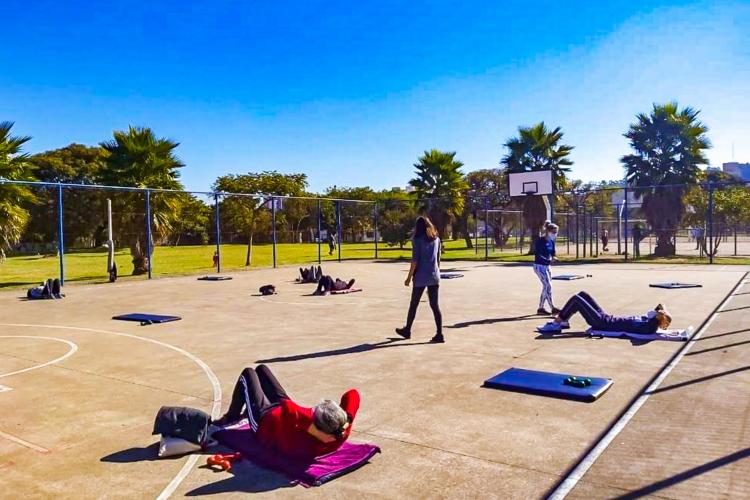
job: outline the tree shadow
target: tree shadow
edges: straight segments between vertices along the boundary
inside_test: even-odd
[[[244,460],[233,465],[229,472],[232,476],[196,488],[184,494],[189,497],[237,492],[244,493],[258,493],[296,486],[296,482],[291,481],[282,474],[258,467],[248,461]],[[201,469],[211,469],[206,465],[202,465]],[[218,474],[224,471],[217,471]]]
[[[483,325],[507,322],[523,321],[530,319],[541,319],[545,317],[537,314],[528,314],[528,315],[500,318],[490,318],[478,320],[462,322],[446,326],[444,327],[454,329],[470,327],[470,326]]]
[[[645,393],[648,394],[655,394],[668,391],[699,383],[721,377],[750,370],[750,365],[705,376],[666,386],[657,388],[652,391]]]
[[[432,344],[428,342],[395,343],[406,340],[400,337],[396,338],[391,337],[384,341],[376,343],[365,343],[345,348],[295,355],[286,356],[257,360],[256,363],[272,363],[287,362],[333,356],[359,353],[366,352],[382,348],[411,346]]]
[[[686,356],[692,356],[704,353],[710,352],[727,349],[733,347],[750,344],[750,339],[745,341],[737,342],[715,347],[705,349],[697,351],[692,351],[687,353]]]
[[[720,337],[737,334],[741,333],[750,332],[750,329],[744,329],[742,330],[732,331],[713,335],[705,336],[700,337],[702,338],[696,339],[694,340],[698,341],[702,341],[714,338]]]
[[[656,492],[679,483],[700,475],[744,459],[750,457],[750,447],[748,447],[725,456],[684,471],[668,478],[658,481],[646,486],[617,497],[618,500],[635,499],[654,494]]]

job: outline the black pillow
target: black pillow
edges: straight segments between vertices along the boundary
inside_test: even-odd
[[[210,420],[210,416],[201,410],[185,407],[174,407],[162,406],[158,412],[155,420],[152,434],[159,434],[181,438],[199,445],[203,446],[208,437],[208,428]]]
[[[273,285],[267,285],[260,287],[259,291],[262,295],[266,296],[267,295],[271,295],[275,294],[275,286]]]

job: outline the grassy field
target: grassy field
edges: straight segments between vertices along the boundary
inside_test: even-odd
[[[185,274],[209,274],[216,271],[211,267],[215,245],[198,246],[156,247],[152,264],[153,276],[171,276]],[[56,255],[10,256],[0,267],[0,287],[19,287],[39,283],[49,277],[59,277],[59,260]],[[72,251],[65,254],[65,274],[67,282],[105,282],[107,278],[106,268],[107,256],[105,251]],[[304,264],[318,261],[318,244],[277,244],[276,265]],[[478,249],[467,249],[464,240],[447,241],[443,260],[480,260],[485,258],[484,241],[480,239]],[[248,269],[245,265],[247,246],[240,244],[222,245],[222,271]],[[346,260],[375,258],[375,243],[344,244],[341,248],[341,257]],[[268,267],[273,265],[272,244],[254,245],[251,268]],[[489,258],[494,261],[509,261],[528,262],[532,260],[531,256],[521,254],[513,248],[515,242],[511,241],[504,252],[489,250]],[[116,252],[115,257],[121,280],[145,279],[145,276],[130,276],[132,269],[131,258],[127,249]],[[410,249],[408,245],[403,249],[380,244],[378,251],[378,260],[410,259]],[[671,258],[642,257],[638,262],[661,263],[708,263],[704,258],[678,256]],[[750,257],[717,257],[714,263],[750,265]],[[598,258],[577,259],[577,262],[622,262],[622,255],[603,255]],[[321,245],[321,261],[329,261],[338,259],[338,249],[330,256],[327,245]],[[576,261],[575,255],[559,255],[562,261]]]

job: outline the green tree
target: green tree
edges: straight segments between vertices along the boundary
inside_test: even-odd
[[[274,171],[268,171],[259,173],[237,174],[230,174],[219,177],[214,183],[212,189],[218,192],[234,193],[259,196],[223,196],[220,205],[220,209],[222,216],[222,221],[226,220],[234,228],[247,236],[247,250],[245,266],[250,266],[252,261],[252,248],[255,235],[266,227],[269,231],[271,226],[269,210],[270,206],[262,195],[300,196],[304,193],[307,186],[307,178],[305,174],[284,174]],[[286,223],[282,209],[277,215],[277,225]]]
[[[342,237],[344,241],[356,242],[364,236],[366,232],[374,230],[374,203],[360,203],[359,201],[372,202],[376,196],[375,192],[369,187],[340,187],[334,186],[327,189],[323,196],[332,199],[341,200],[334,203],[327,202],[322,205],[322,216],[326,227],[333,231],[337,231],[335,210],[336,205],[340,205],[341,229]]]
[[[398,246],[402,249],[410,239],[418,213],[413,198],[405,191],[401,189],[392,189],[378,192],[375,196],[378,210],[378,223],[379,237],[389,246]]]
[[[696,184],[701,166],[708,163],[705,152],[711,146],[706,134],[709,128],[698,120],[699,111],[689,107],[680,110],[676,101],[662,105],[654,104],[650,114],[638,114],[635,122],[624,135],[629,141],[634,153],[623,156],[621,161],[626,171],[626,178],[629,184],[642,199],[642,210],[657,239],[654,254],[658,256],[675,255],[674,235],[685,214],[684,195],[688,186]]]
[[[519,127],[518,136],[508,139],[503,146],[509,151],[501,160],[501,164],[507,166],[507,173],[515,173],[551,170],[554,190],[561,190],[565,184],[566,176],[574,162],[568,158],[574,147],[561,143],[564,134],[559,127],[549,130],[543,121],[529,127]],[[546,218],[547,211],[545,203],[541,196],[526,196],[520,202],[525,225],[532,232],[532,245],[533,237],[541,228]]]
[[[151,129],[130,126],[127,132],[115,130],[112,140],[99,144],[106,153],[101,179],[102,182],[110,185],[142,188],[182,190],[182,185],[179,179],[179,171],[184,165],[175,155],[175,150],[180,144],[166,138],[157,138]],[[144,212],[144,201],[141,193],[120,192],[113,198],[113,211],[114,227],[121,240],[127,241],[132,257],[134,275],[147,273],[149,260],[152,256],[147,254],[148,243],[146,238]],[[156,237],[162,237],[171,231],[171,226],[180,210],[181,199],[177,196],[156,196],[151,204],[152,222],[152,231]]]
[[[469,227],[470,222],[473,218],[476,229],[478,220],[484,218],[485,199],[489,210],[500,210],[506,208],[510,202],[507,186],[507,170],[500,168],[494,169],[483,169],[470,172],[465,176],[467,187],[464,196],[466,200],[461,214],[457,217],[456,225],[464,238],[468,248],[473,248],[472,233]],[[487,229],[491,231],[497,244],[501,246],[505,244],[515,224],[515,218],[501,213],[495,216],[487,225]]]
[[[409,184],[414,188],[414,193],[418,201],[420,211],[428,215],[435,225],[441,237],[445,239],[447,235],[447,229],[451,222],[462,213],[464,205],[464,195],[467,185],[462,172],[463,163],[455,159],[456,152],[443,152],[433,148],[423,154],[414,165],[416,177],[410,180]]]
[[[19,241],[25,229],[29,219],[29,213],[25,206],[34,202],[35,198],[29,188],[20,185],[6,184],[0,184],[0,260],[4,260],[7,251],[11,250]],[[22,146],[31,139],[26,136],[11,136],[11,130],[14,122],[0,122],[0,178],[11,180],[33,180],[32,167],[28,162],[28,155],[22,153]]]
[[[35,175],[38,181],[83,184],[94,184],[98,182],[104,165],[104,151],[98,147],[90,147],[79,144],[71,144],[65,147],[36,154],[30,157],[29,162],[35,167]],[[65,247],[69,248],[79,245],[98,247],[102,244],[105,230],[106,218],[106,195],[102,190],[88,189],[64,189],[64,201]],[[38,202],[30,208],[31,219],[26,232],[26,239],[48,243],[56,240],[57,235],[57,227],[54,219],[57,193],[53,190],[40,190],[37,194]]]

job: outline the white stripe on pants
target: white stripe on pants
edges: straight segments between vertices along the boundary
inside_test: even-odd
[[[251,428],[254,432],[257,432],[258,424],[255,419],[253,413],[253,409],[249,395],[248,386],[244,376],[240,376],[240,380],[243,384],[245,397],[246,401],[246,408],[248,416],[249,423]]]
[[[536,262],[533,266],[535,272],[542,284],[542,291],[540,297],[539,309],[544,308],[545,302],[549,302],[550,308],[555,308],[553,301],[552,291],[551,276],[550,270],[548,265],[536,264]]]

